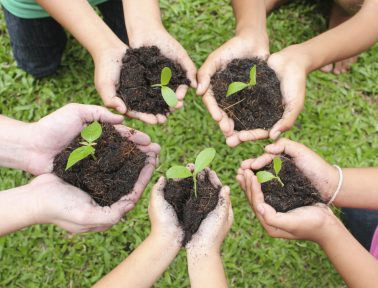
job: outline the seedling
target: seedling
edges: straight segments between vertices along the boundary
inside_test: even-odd
[[[187,167],[183,166],[172,166],[166,173],[167,178],[172,179],[182,179],[190,177],[193,177],[194,185],[194,193],[196,198],[197,196],[197,176],[199,172],[200,172],[207,167],[208,167],[215,157],[216,151],[214,148],[206,148],[197,155],[195,162],[195,168],[193,172],[188,169]]]
[[[282,161],[280,157],[275,157],[273,160],[273,167],[275,174],[275,175],[267,171],[260,171],[256,173],[257,178],[259,183],[264,183],[275,179],[280,183],[283,188],[284,186],[284,184],[278,175],[281,170],[282,166]]]
[[[170,68],[168,67],[164,67],[161,72],[161,79],[160,84],[154,84],[150,86],[153,87],[160,87],[161,89],[161,93],[163,98],[169,107],[174,107],[176,106],[178,102],[177,97],[174,91],[170,88],[168,86],[172,76],[172,72]]]
[[[99,122],[95,121],[89,125],[81,131],[81,137],[86,141],[80,142],[82,146],[72,151],[68,159],[65,170],[67,170],[80,161],[84,159],[89,156],[92,156],[93,159],[96,160],[95,154],[95,150],[94,146],[96,145],[95,141],[101,136],[102,132],[102,128]]]
[[[228,87],[226,97],[230,96],[246,88],[255,86],[256,84],[256,65],[254,65],[250,70],[249,76],[250,78],[248,83],[240,82],[232,82]]]

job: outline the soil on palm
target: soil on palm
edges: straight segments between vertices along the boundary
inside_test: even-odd
[[[206,172],[205,177],[201,180],[197,175],[197,198],[194,194],[193,178],[188,178],[180,180],[168,180],[164,190],[164,197],[166,201],[172,205],[177,215],[179,222],[185,233],[183,241],[183,247],[192,239],[192,235],[197,232],[201,223],[207,216],[217,205],[221,188],[222,187],[214,187],[212,183],[210,182],[208,173]]]
[[[325,203],[317,189],[313,186],[309,179],[297,168],[290,156],[284,155],[281,156],[282,164],[282,168],[279,174],[279,176],[284,184],[284,188],[277,180],[273,180],[261,184],[265,202],[273,207],[278,212],[286,212],[293,209],[304,206],[312,205],[316,203]],[[268,171],[274,174],[273,166],[271,163],[260,170]]]
[[[160,84],[160,80],[161,72],[164,67],[169,67],[172,72],[172,77],[168,86],[175,91],[180,84],[190,85],[190,81],[186,78],[186,73],[182,67],[177,63],[162,55],[160,51],[155,45],[151,47],[143,47],[135,49],[128,49],[122,60],[122,66],[120,76],[119,85],[117,89],[117,96],[121,98],[125,103],[129,111],[130,110],[153,114],[161,114],[166,115],[170,111],[168,106],[161,95],[161,89],[158,87],[150,87],[154,84]]]
[[[227,115],[234,120],[235,125],[234,129],[238,131],[255,129],[259,128],[269,130],[282,117],[284,109],[282,102],[282,96],[280,88],[280,83],[274,71],[269,67],[265,61],[258,58],[253,58],[249,59],[235,59],[227,65],[225,69],[218,72],[211,78],[211,83],[214,96],[220,108],[224,110]],[[250,70],[256,64],[256,85],[252,87],[248,87],[230,96],[226,97],[229,84],[233,82],[241,82],[248,83]]]
[[[80,146],[79,142],[84,140],[79,136],[72,141],[70,145],[54,159],[54,173],[68,183],[77,187],[88,193],[100,206],[109,206],[117,201],[123,196],[128,194],[132,191],[141,171],[146,163],[147,155],[139,150],[137,146],[132,142],[121,136],[111,124],[102,124],[103,132],[101,136],[96,142],[95,149],[95,160],[90,156],[82,160],[70,168],[66,171],[65,169],[68,158],[71,152]]]

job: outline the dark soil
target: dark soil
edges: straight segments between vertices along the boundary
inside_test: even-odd
[[[282,168],[279,174],[279,176],[284,184],[283,188],[278,181],[274,180],[261,184],[264,195],[265,202],[273,207],[278,212],[285,212],[299,207],[311,205],[318,203],[326,203],[321,198],[320,194],[316,188],[312,185],[310,181],[296,166],[289,156],[281,156],[282,162]],[[262,170],[268,171],[274,174],[272,164],[271,164],[261,169]]]
[[[172,71],[172,77],[168,86],[175,91],[180,84],[190,85],[190,81],[186,77],[186,72],[179,64],[174,62],[161,54],[159,49],[155,46],[150,47],[143,47],[135,49],[128,49],[122,60],[122,66],[119,84],[117,91],[117,96],[121,98],[125,103],[128,109],[136,111],[154,114],[165,114],[169,113],[169,107],[166,103],[161,95],[160,87],[154,88],[150,86],[154,84],[160,84],[160,78],[161,72],[164,67],[169,67]]]
[[[117,201],[123,196],[128,194],[132,191],[142,169],[146,163],[147,155],[140,151],[134,143],[121,136],[111,124],[102,124],[103,130],[102,136],[96,142],[95,151],[96,161],[91,157],[87,157],[65,171],[67,160],[71,152],[79,146],[82,139],[79,135],[64,151],[57,155],[54,161],[54,167],[53,172],[65,181],[81,189],[86,192],[101,206],[109,206]]]
[[[230,118],[234,120],[235,125],[234,129],[238,131],[244,130],[261,129],[269,130],[282,117],[284,109],[282,102],[282,97],[280,87],[280,83],[274,71],[262,60],[258,58],[250,59],[235,59],[223,70],[216,73],[211,79],[211,83],[215,98],[220,108],[224,110]],[[249,82],[249,75],[250,69],[256,64],[256,85],[250,88],[244,89],[228,97],[226,95],[229,84],[233,82]]]
[[[172,205],[178,217],[179,222],[185,233],[183,243],[183,247],[192,239],[192,235],[197,232],[201,223],[207,216],[217,205],[221,188],[222,187],[214,187],[210,181],[208,172],[203,180],[201,180],[197,177],[197,198],[194,194],[193,183],[193,178],[188,178],[181,180],[168,180],[164,190],[164,197],[168,203]]]

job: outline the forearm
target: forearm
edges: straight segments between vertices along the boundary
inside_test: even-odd
[[[161,21],[161,18],[159,2],[158,0],[137,0],[139,1],[131,0],[123,0],[124,13],[126,26],[127,30],[131,43],[134,37],[135,37],[140,33],[144,33],[144,31],[149,30],[154,28],[163,28],[163,25]]]
[[[65,28],[87,49],[94,59],[97,57],[100,52],[111,47],[116,47],[124,45],[112,31],[96,13],[87,0],[67,0],[63,1],[55,0],[36,0],[51,16]]]
[[[341,207],[366,208],[364,209],[378,209],[378,168],[343,168],[343,182],[339,193],[334,202],[334,205]]]
[[[337,227],[333,227],[324,240],[324,243],[319,243],[336,269],[349,287],[357,288],[361,287],[362,288],[376,287],[376,283],[378,283],[378,261],[362,247],[343,225],[340,223]]]
[[[175,241],[167,241],[161,238],[157,235],[150,234],[146,239],[131,255],[97,283],[94,287],[111,287],[115,288],[120,287],[136,287],[140,288],[147,287],[152,287],[156,281],[167,268],[176,256],[180,249],[180,243],[172,243]]]
[[[376,16],[378,12],[378,0],[367,0],[358,13],[349,20],[340,25],[305,42],[296,46],[296,53],[305,56],[308,64],[306,68],[307,72],[310,72],[330,63],[351,57],[364,51],[374,44],[378,41],[378,23],[376,20]]]
[[[31,130],[31,124],[26,123],[5,117],[0,115],[0,166],[11,168],[19,169],[27,171],[29,163],[28,162],[28,157],[31,147],[31,140],[35,137]]]
[[[227,287],[227,280],[225,275],[223,266],[222,261],[220,255],[218,251],[209,251],[209,253],[199,254],[194,251],[187,250],[187,254],[188,262],[188,267],[191,285],[192,288],[201,287],[201,288],[205,287]]]
[[[232,0],[232,4],[236,21],[236,35],[247,33],[251,35],[256,35],[256,37],[267,37],[266,26],[266,13],[265,4],[263,0]]]
[[[0,192],[0,236],[2,236],[21,229],[38,223],[35,211],[38,208],[33,204],[34,198],[33,199],[34,194],[30,184],[16,188],[7,190]]]

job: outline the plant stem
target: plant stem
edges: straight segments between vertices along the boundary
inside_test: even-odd
[[[282,187],[284,187],[284,184],[281,179],[277,176],[276,177],[277,181],[281,184]]]
[[[194,187],[194,194],[197,199],[197,181],[196,176],[198,175],[193,175]]]

